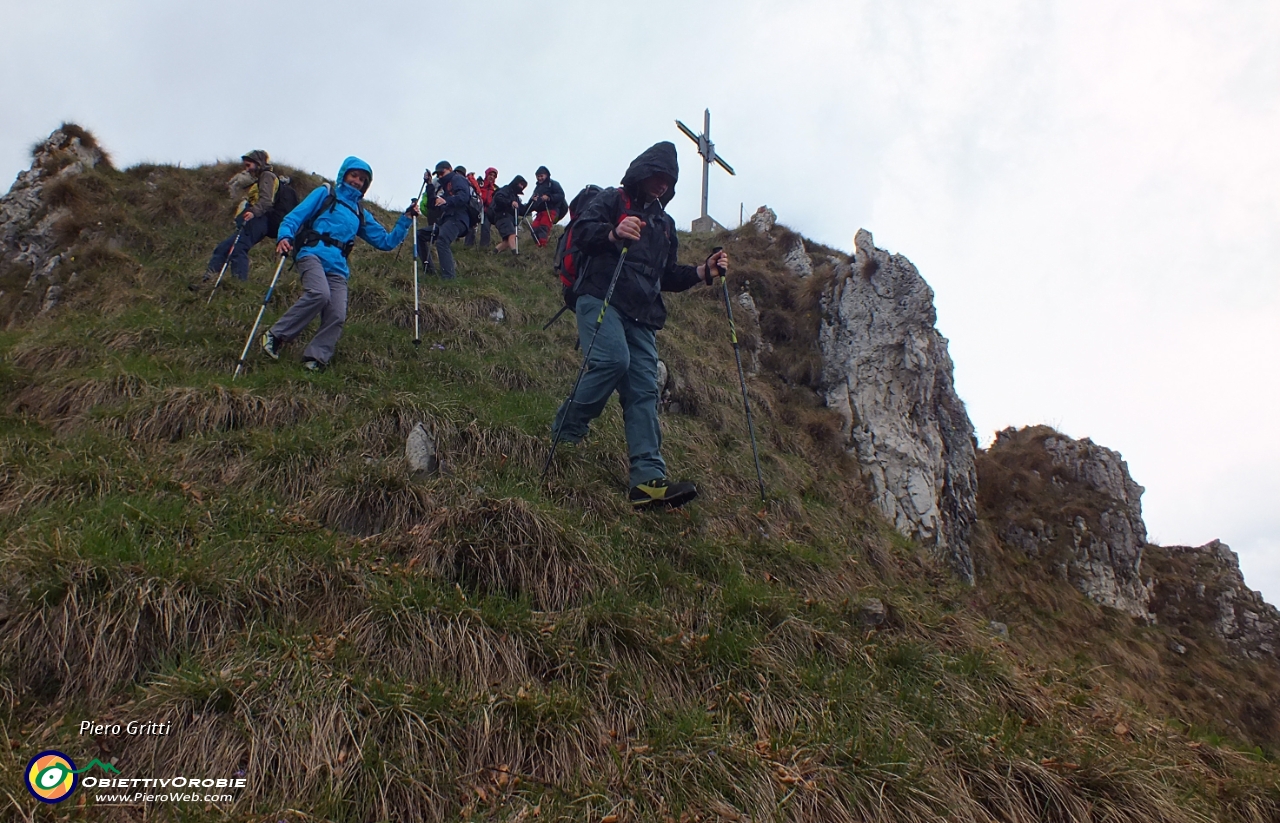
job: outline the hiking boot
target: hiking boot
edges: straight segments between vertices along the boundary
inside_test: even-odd
[[[278,360],[280,355],[280,341],[269,331],[265,331],[259,340],[263,351],[274,360]]]
[[[320,362],[313,359],[308,359],[303,361],[303,368],[310,372],[317,373],[323,371],[324,367]]]
[[[629,501],[634,509],[646,508],[654,506],[666,506],[677,508],[695,499],[698,494],[696,486],[689,482],[669,483],[664,477],[633,486],[629,493]]]
[[[187,287],[191,292],[198,292],[202,291],[209,286],[210,281],[216,277],[216,273],[206,270],[199,280],[190,282]]]

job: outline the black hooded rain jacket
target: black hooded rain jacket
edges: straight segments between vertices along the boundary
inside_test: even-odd
[[[636,323],[659,330],[665,323],[666,311],[661,295],[662,291],[685,291],[700,282],[696,267],[677,264],[678,238],[674,221],[663,208],[674,196],[678,170],[676,147],[670,141],[663,141],[652,146],[632,161],[621,182],[621,188],[607,188],[590,202],[574,226],[574,243],[587,257],[578,292],[603,299],[622,251],[622,242],[610,242],[608,235],[626,215],[635,215],[643,221],[640,239],[631,243],[611,303],[616,310]],[[643,201],[640,182],[657,173],[669,174],[673,183],[661,200]]]

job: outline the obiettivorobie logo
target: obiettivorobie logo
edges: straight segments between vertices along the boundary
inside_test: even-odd
[[[78,783],[78,776],[88,771],[96,766],[109,773],[120,774],[119,770],[110,764],[94,759],[82,769],[76,769],[74,762],[67,755],[55,750],[47,750],[36,755],[29,763],[25,773],[25,782],[32,795],[42,802],[50,804],[61,802],[73,793]]]
[[[146,777],[110,777],[122,773],[114,765],[95,759],[79,770],[65,753],[48,749],[35,756],[29,763],[24,776],[25,783],[33,796],[44,803],[55,804],[65,800],[79,787],[86,789],[136,790],[117,794],[95,794],[94,801],[111,805],[138,805],[157,802],[162,803],[229,803],[234,801],[234,795],[227,792],[245,789],[247,782],[241,770],[232,778],[212,778],[179,776],[162,778]],[[199,791],[155,793],[157,789],[216,789],[221,793],[207,794]],[[97,767],[109,776],[93,776],[84,774]]]

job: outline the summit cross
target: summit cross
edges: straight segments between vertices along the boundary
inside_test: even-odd
[[[703,158],[701,217],[693,222],[693,231],[714,231],[720,225],[708,216],[708,202],[709,170],[712,163],[718,164],[731,175],[737,175],[732,167],[716,154],[714,145],[710,138],[710,112],[708,108],[704,112],[704,128],[702,134],[696,134],[679,120],[675,121],[677,126],[686,136],[697,144],[699,153]]]

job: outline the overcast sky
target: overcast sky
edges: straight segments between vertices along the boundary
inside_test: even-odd
[[[699,210],[700,158],[672,120],[700,129],[704,107],[713,110],[712,138],[738,177],[712,169],[711,214],[728,226],[763,203],[807,237],[849,251],[857,228],[872,230],[878,246],[910,257],[936,291],[940,332],[950,339],[958,386],[984,446],[1003,426],[1045,423],[1120,451],[1145,493],[1144,514],[1153,542],[1198,545],[1218,537],[1239,551],[1247,582],[1280,604],[1280,83],[1280,4],[1273,0],[993,0],[640,2],[337,3],[326,0],[245,3],[49,0],[0,7],[6,46],[0,53],[0,175],[7,181],[29,165],[29,147],[66,119],[92,129],[122,167],[143,161],[200,164],[264,147],[278,160],[332,176],[346,154],[359,154],[375,168],[371,197],[399,207],[417,192],[423,169],[443,158],[472,169],[497,166],[503,181],[545,163],[571,196],[583,183],[615,184],[631,158],[658,139],[677,143],[683,174],[671,211],[686,226]]]

